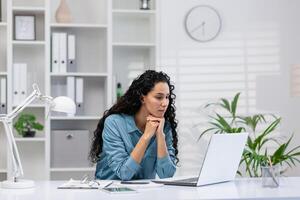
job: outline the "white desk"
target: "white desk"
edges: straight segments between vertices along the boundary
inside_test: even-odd
[[[56,188],[64,182],[61,181],[46,181],[36,182],[36,188],[32,189],[18,190],[0,189],[0,200],[58,200],[91,200],[95,199],[100,200],[123,199],[154,200],[161,199],[165,200],[170,199],[265,199],[295,199],[300,200],[300,177],[290,177],[288,178],[281,178],[279,188],[262,188],[261,185],[260,179],[237,179],[236,181],[195,188],[191,187],[166,186],[155,188],[139,189],[137,194],[109,194],[99,190],[80,190],[58,189]]]

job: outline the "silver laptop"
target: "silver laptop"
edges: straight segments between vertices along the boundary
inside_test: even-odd
[[[192,186],[200,186],[218,183],[234,180],[245,145],[249,133],[235,133],[233,134],[215,134],[211,137],[198,177],[191,177],[182,179],[174,178],[169,178],[163,179],[153,180],[153,182],[166,184],[167,185]]]

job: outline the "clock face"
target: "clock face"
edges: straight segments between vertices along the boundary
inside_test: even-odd
[[[185,20],[185,28],[188,35],[193,39],[200,42],[205,42],[210,41],[217,37],[221,29],[221,25],[222,25],[220,16],[218,12],[213,8],[209,6],[205,5],[198,5],[200,6],[193,7],[187,14]]]

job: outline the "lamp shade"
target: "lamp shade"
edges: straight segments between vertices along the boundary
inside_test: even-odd
[[[71,98],[64,96],[61,96],[54,98],[52,101],[51,109],[52,111],[61,112],[74,115],[76,112],[76,106],[74,102]]]

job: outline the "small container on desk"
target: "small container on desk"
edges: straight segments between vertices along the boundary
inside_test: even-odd
[[[274,165],[276,166],[263,166],[261,167],[262,181],[262,186],[265,187],[270,187],[272,188],[279,187],[279,182],[280,170],[280,166],[278,165]]]

